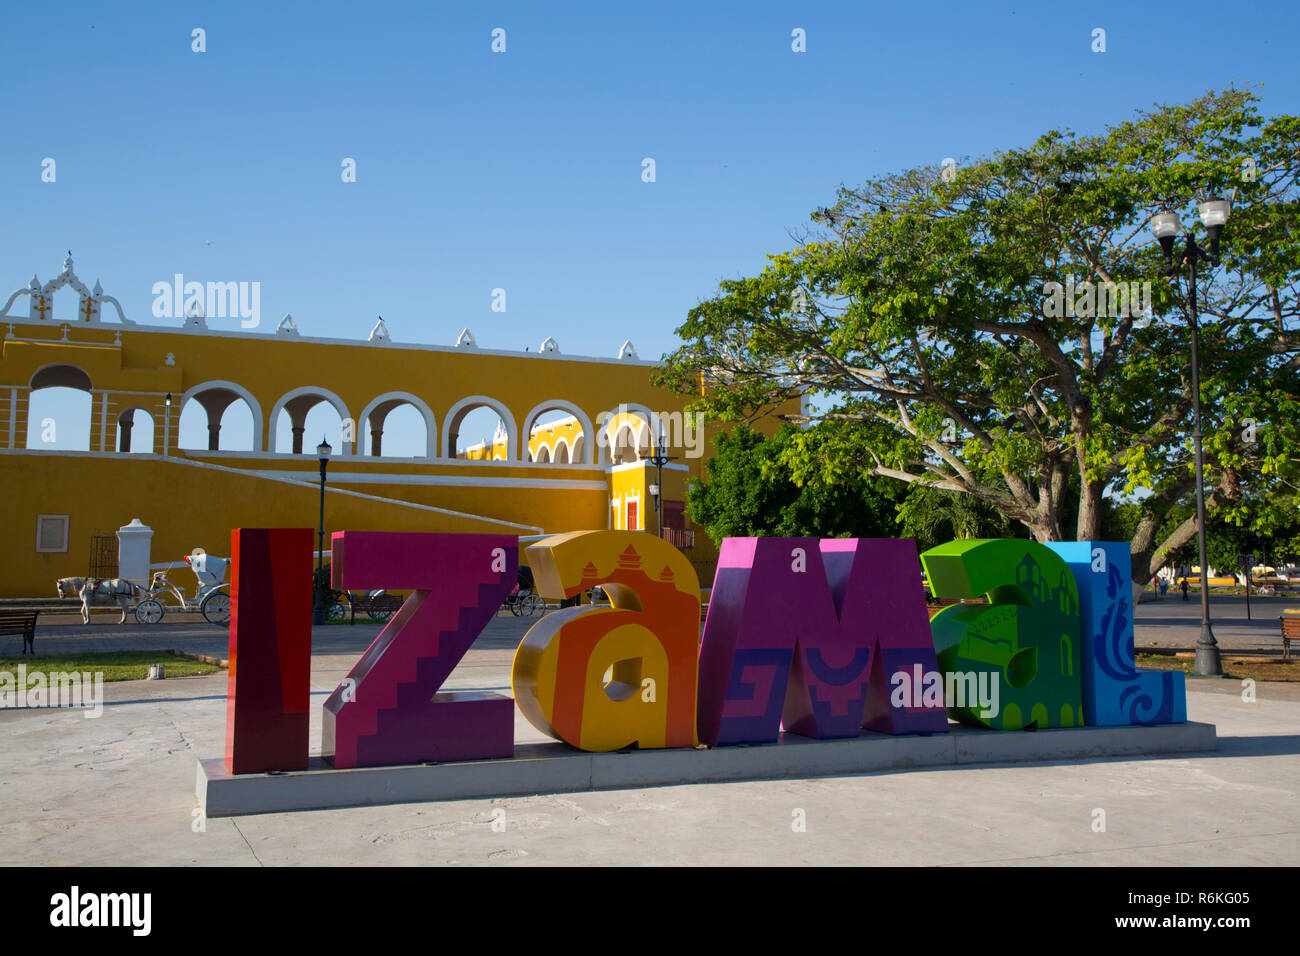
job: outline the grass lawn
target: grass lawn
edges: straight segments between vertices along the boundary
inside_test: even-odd
[[[1295,682],[1300,681],[1300,659],[1293,658],[1285,661],[1279,658],[1235,658],[1221,651],[1222,668],[1226,677],[1239,680],[1249,678],[1258,681],[1274,681]],[[1179,670],[1190,674],[1194,664],[1194,658],[1137,653],[1136,657],[1138,668]]]
[[[217,666],[173,655],[163,651],[124,651],[120,652],[10,657],[0,657],[0,671],[7,671],[16,675],[19,664],[26,664],[28,674],[37,671],[46,672],[70,671],[102,673],[104,682],[146,679],[150,664],[164,664],[167,678],[206,675],[222,669]]]

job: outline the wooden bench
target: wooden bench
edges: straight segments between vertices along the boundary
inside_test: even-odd
[[[29,647],[34,656],[34,636],[39,610],[0,610],[0,636],[7,635],[23,635],[23,654],[27,654]]]
[[[1279,618],[1283,647],[1283,660],[1289,659],[1291,642],[1294,639],[1300,639],[1300,614],[1291,614],[1283,613]]]

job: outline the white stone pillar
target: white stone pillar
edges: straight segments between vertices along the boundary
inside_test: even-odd
[[[118,529],[117,534],[119,542],[118,574],[120,578],[147,585],[151,578],[151,539],[154,533],[152,529],[145,525],[136,517],[129,524]]]

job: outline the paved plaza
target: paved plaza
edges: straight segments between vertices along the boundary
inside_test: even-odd
[[[800,780],[762,781],[427,803],[197,820],[196,760],[224,753],[225,672],[206,677],[107,684],[104,712],[97,720],[71,710],[0,711],[0,864],[122,865],[454,864],[834,864],[1293,865],[1300,862],[1295,819],[1300,772],[1300,685],[1260,683],[1254,701],[1244,700],[1240,681],[1189,680],[1188,719],[1218,725],[1219,750],[1205,755],[933,769]],[[89,626],[42,621],[36,647],[43,652],[172,647],[225,657],[226,639],[219,629],[196,623],[119,627],[100,616]],[[320,706],[378,630],[374,624],[317,628],[314,636],[311,740],[319,748]],[[499,615],[445,686],[508,691],[512,651],[531,621]],[[1197,632],[1198,604],[1173,599],[1138,609],[1138,643],[1191,647]],[[1234,602],[1215,603],[1219,638],[1230,651],[1264,643],[1280,606],[1255,603],[1257,622],[1248,624]],[[545,739],[516,713],[517,741]]]

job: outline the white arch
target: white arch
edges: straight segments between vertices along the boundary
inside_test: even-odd
[[[541,463],[550,463],[552,458],[551,453],[550,446],[543,441],[538,450],[538,454],[532,460]]]
[[[96,429],[96,412],[103,408],[102,398],[87,385],[53,383],[29,389],[24,447],[34,450],[51,451],[100,451],[92,442]],[[85,375],[82,370],[76,369],[80,374]],[[58,440],[61,433],[63,441]]]
[[[616,438],[618,436],[605,436],[609,423],[621,413],[638,415],[649,426],[651,436],[658,436],[660,429],[660,416],[640,403],[623,403],[611,410],[600,413],[598,420],[600,424],[599,433],[595,435],[596,443],[599,447],[595,450],[597,464],[610,464],[612,457],[609,453],[612,445],[610,437]]]
[[[544,462],[540,456],[541,452],[545,451],[547,455],[546,461],[549,461],[551,456],[551,446],[543,439],[538,438],[539,444],[537,449],[535,450],[530,447],[527,449],[528,461],[533,462]]]
[[[358,453],[364,450],[364,434],[361,430],[369,427],[369,418],[371,413],[378,405],[391,400],[400,400],[413,406],[423,417],[426,427],[426,461],[437,457],[437,445],[438,435],[435,416],[432,410],[423,400],[408,392],[392,391],[376,397],[365,407],[355,425],[354,436],[357,442]]]
[[[341,422],[351,418],[346,405],[339,396],[326,388],[314,386],[303,386],[292,390],[281,396],[273,406],[269,420],[270,428],[273,434],[278,429],[278,416],[287,403],[298,397],[305,396],[317,396],[322,400],[327,401],[337,412]],[[352,443],[345,442],[339,452],[341,457],[351,456],[352,452]],[[356,442],[357,422],[353,419],[353,441]]]
[[[93,380],[89,373],[75,363],[63,361],[44,364],[34,371],[28,380],[28,387],[34,391],[52,387],[63,387],[90,392],[94,391]],[[64,367],[72,369],[84,375],[87,383],[85,389],[78,385],[64,385],[48,386],[44,385],[33,389],[32,384],[44,371],[54,368],[64,368]]]
[[[116,419],[116,429],[115,434],[119,435],[124,420],[129,414],[134,428],[135,413],[140,412],[148,419],[150,439],[147,445],[139,443],[146,453],[152,452],[154,447],[154,438],[160,430],[160,426],[152,412],[146,407],[142,405],[128,405],[119,409]],[[138,435],[133,434],[131,440],[133,454],[141,453],[134,450],[139,438]],[[112,450],[117,452],[120,438],[112,442]]]
[[[591,449],[595,435],[595,430],[589,417],[583,410],[573,403],[558,399],[554,399],[538,404],[528,413],[524,420],[524,429],[523,433],[526,441],[531,439],[531,433],[537,418],[544,412],[555,409],[566,411],[573,415],[582,429],[584,436],[590,436],[584,444],[583,454],[584,458],[583,464],[592,464]]]
[[[611,449],[611,460],[617,464],[624,464],[637,462],[643,460],[639,438],[640,434],[645,431],[646,426],[643,424],[638,427],[625,420],[616,430],[609,445]],[[617,461],[620,447],[625,447],[628,451],[628,457],[622,462]],[[624,435],[628,436],[625,443]]]
[[[176,407],[176,426],[179,430],[179,416],[187,402],[201,392],[219,388],[234,392],[247,403],[252,415],[252,438],[253,452],[266,450],[263,441],[263,420],[260,404],[250,391],[236,383],[224,380],[209,380],[209,381],[193,386],[182,395]],[[274,418],[271,425],[274,429]]]
[[[560,436],[556,439],[554,448],[551,452],[551,459],[552,463],[561,463],[566,464],[573,463],[572,459],[573,455],[572,447],[568,439],[563,436]],[[566,453],[564,462],[557,462],[557,456],[561,445],[563,445]]]
[[[441,433],[441,443],[439,447],[443,457],[452,457],[455,451],[452,446],[450,434],[452,423],[460,424],[456,420],[460,413],[479,406],[486,406],[499,414],[507,434],[507,451],[505,460],[512,461],[520,460],[518,446],[518,432],[515,420],[508,408],[498,400],[483,395],[475,395],[462,399],[452,406],[445,415]]]

